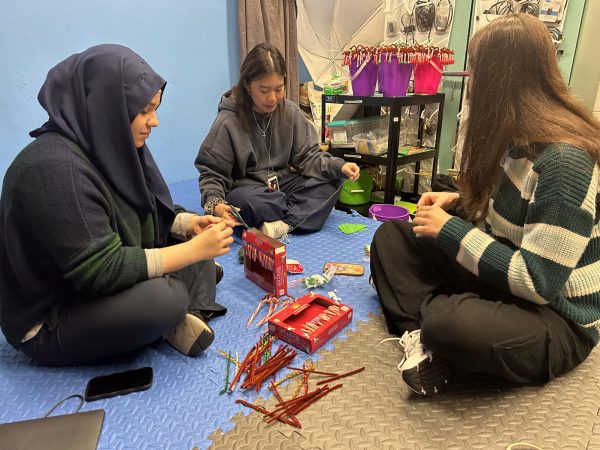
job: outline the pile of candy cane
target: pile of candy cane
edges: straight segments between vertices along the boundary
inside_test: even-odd
[[[353,46],[343,52],[343,65],[350,66],[354,60],[356,65],[360,65],[365,61],[370,59],[374,62],[378,64],[385,62],[389,63],[395,60],[396,63],[413,64],[419,64],[426,63],[432,60],[438,61],[445,65],[454,64],[454,51],[448,48],[430,45],[412,44],[414,45],[402,44],[388,44],[375,47],[370,47],[359,45]]]

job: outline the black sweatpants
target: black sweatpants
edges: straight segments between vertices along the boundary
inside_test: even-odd
[[[141,282],[128,289],[109,296],[74,299],[53,312],[36,336],[21,345],[20,350],[41,364],[59,366],[97,363],[112,357],[128,354],[160,339],[172,328],[184,318],[188,310],[199,309],[209,313],[224,314],[227,310],[215,302],[216,278],[214,260],[199,262],[171,274]]]
[[[454,372],[459,374],[482,373],[498,376],[517,383],[543,383],[572,369],[586,358],[594,346],[594,341],[582,327],[556,313],[549,306],[539,305],[499,291],[484,283],[435,246],[434,239],[416,236],[412,231],[412,223],[392,221],[382,224],[375,233],[371,248],[371,271],[389,331],[400,336],[406,331],[421,329],[421,343],[445,360]]]
[[[291,173],[279,180],[279,191],[269,192],[265,185],[239,187],[232,190],[227,196],[226,200],[231,204],[240,208],[240,212],[246,223],[251,227],[260,227],[263,222],[282,220],[297,231],[306,233],[320,230],[330,214],[339,196],[336,192],[344,181],[339,179],[327,181],[304,177],[296,173]]]

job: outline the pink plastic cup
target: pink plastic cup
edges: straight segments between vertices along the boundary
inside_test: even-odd
[[[414,75],[414,90],[415,94],[424,94],[431,95],[437,93],[441,79],[444,66],[436,57],[427,62],[415,64]]]

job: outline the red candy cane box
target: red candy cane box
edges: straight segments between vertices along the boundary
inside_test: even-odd
[[[281,242],[271,238],[257,229],[253,228],[244,231],[242,236],[244,249],[244,268],[245,276],[266,291],[279,297],[287,294],[286,253],[286,246]]]
[[[312,292],[309,294],[301,297],[271,317],[268,321],[268,328],[271,335],[309,354],[314,352],[345,326],[352,321],[353,308],[316,293]]]

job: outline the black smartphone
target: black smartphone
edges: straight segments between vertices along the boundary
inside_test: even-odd
[[[130,393],[140,391],[147,390],[152,385],[153,377],[153,372],[151,367],[144,367],[136,369],[100,376],[90,379],[86,387],[85,396],[86,401],[92,401]]]

